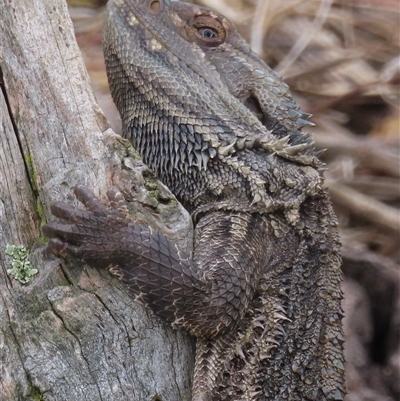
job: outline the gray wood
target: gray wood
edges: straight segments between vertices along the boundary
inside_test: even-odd
[[[104,200],[108,188],[118,185],[130,199],[131,210],[138,218],[163,231],[186,246],[192,230],[189,216],[167,189],[154,178],[126,142],[113,133],[98,106],[91,90],[86,70],[76,43],[66,4],[63,0],[0,0],[0,67],[4,84],[0,99],[0,400],[94,400],[156,400],[173,401],[189,399],[194,341],[182,333],[174,331],[133,300],[124,286],[105,272],[74,264],[65,264],[45,253],[45,241],[41,235],[40,226],[49,216],[50,201],[61,200],[77,205],[71,190],[78,183],[86,183]],[[7,274],[12,259],[5,252],[7,243],[29,247],[31,266],[39,270],[28,285],[23,285]]]

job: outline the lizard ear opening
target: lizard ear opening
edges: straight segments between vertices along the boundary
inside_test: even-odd
[[[246,106],[262,123],[263,121],[264,115],[262,109],[262,108],[258,100],[254,95],[250,95],[244,102],[244,106]]]
[[[209,15],[200,15],[195,17],[187,23],[185,27],[187,34],[189,40],[196,43],[200,46],[211,47],[216,47],[225,42],[226,38],[226,31],[222,23],[217,19]]]

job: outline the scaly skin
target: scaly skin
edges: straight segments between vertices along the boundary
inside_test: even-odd
[[[197,337],[196,360],[192,401],[341,400],[344,395],[344,380],[340,299],[340,248],[335,217],[318,169],[320,165],[310,136],[301,132],[308,116],[297,109],[286,84],[253,53],[228,20],[211,10],[188,4],[167,1],[116,0],[109,2],[104,29],[104,48],[111,93],[122,117],[123,133],[141,154],[144,160],[193,215],[195,229],[193,257],[162,235],[144,226],[135,225],[126,212],[121,194],[114,190],[109,193],[111,208],[103,206],[86,187],[77,187],[76,194],[87,210],[76,210],[63,203],[53,204],[53,214],[67,222],[46,224],[43,231],[50,238],[49,247],[56,255],[80,259],[91,265],[107,268],[127,282],[134,296],[175,327],[184,329]]]

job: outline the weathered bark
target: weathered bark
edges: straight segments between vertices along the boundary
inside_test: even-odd
[[[87,74],[76,43],[64,0],[0,0],[0,67],[2,73],[0,99],[0,393],[0,400],[157,400],[173,401],[189,399],[190,375],[193,369],[193,340],[155,318],[129,295],[124,286],[105,272],[76,265],[65,265],[45,252],[45,244],[40,232],[40,226],[49,215],[50,201],[61,200],[76,204],[71,189],[78,183],[85,183],[104,199],[107,188],[116,185],[131,197],[132,211],[139,217],[183,243],[190,237],[190,218],[167,189],[155,179],[128,145],[112,132],[96,103],[89,85]],[[6,244],[25,245],[30,249],[31,265],[40,272],[33,277],[29,285],[23,285],[7,274],[12,259],[5,252]]]

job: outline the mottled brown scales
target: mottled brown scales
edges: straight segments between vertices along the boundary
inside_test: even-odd
[[[184,329],[198,338],[192,401],[341,400],[344,395],[343,341],[341,324],[340,251],[336,220],[327,193],[322,187],[321,166],[310,136],[301,132],[309,116],[298,109],[286,84],[254,53],[228,20],[216,12],[194,5],[171,1],[113,0],[108,4],[104,30],[104,49],[111,92],[122,118],[124,135],[141,154],[144,160],[192,214],[195,228],[193,256],[181,249],[162,234],[133,223],[126,212],[122,195],[116,191],[109,192],[111,207],[103,206],[86,187],[78,187],[75,192],[87,209],[78,211],[62,203],[53,205],[53,214],[67,222],[46,224],[44,231],[50,238],[49,247],[55,254],[80,259],[94,266],[103,266],[126,281],[135,297],[175,327]]]

